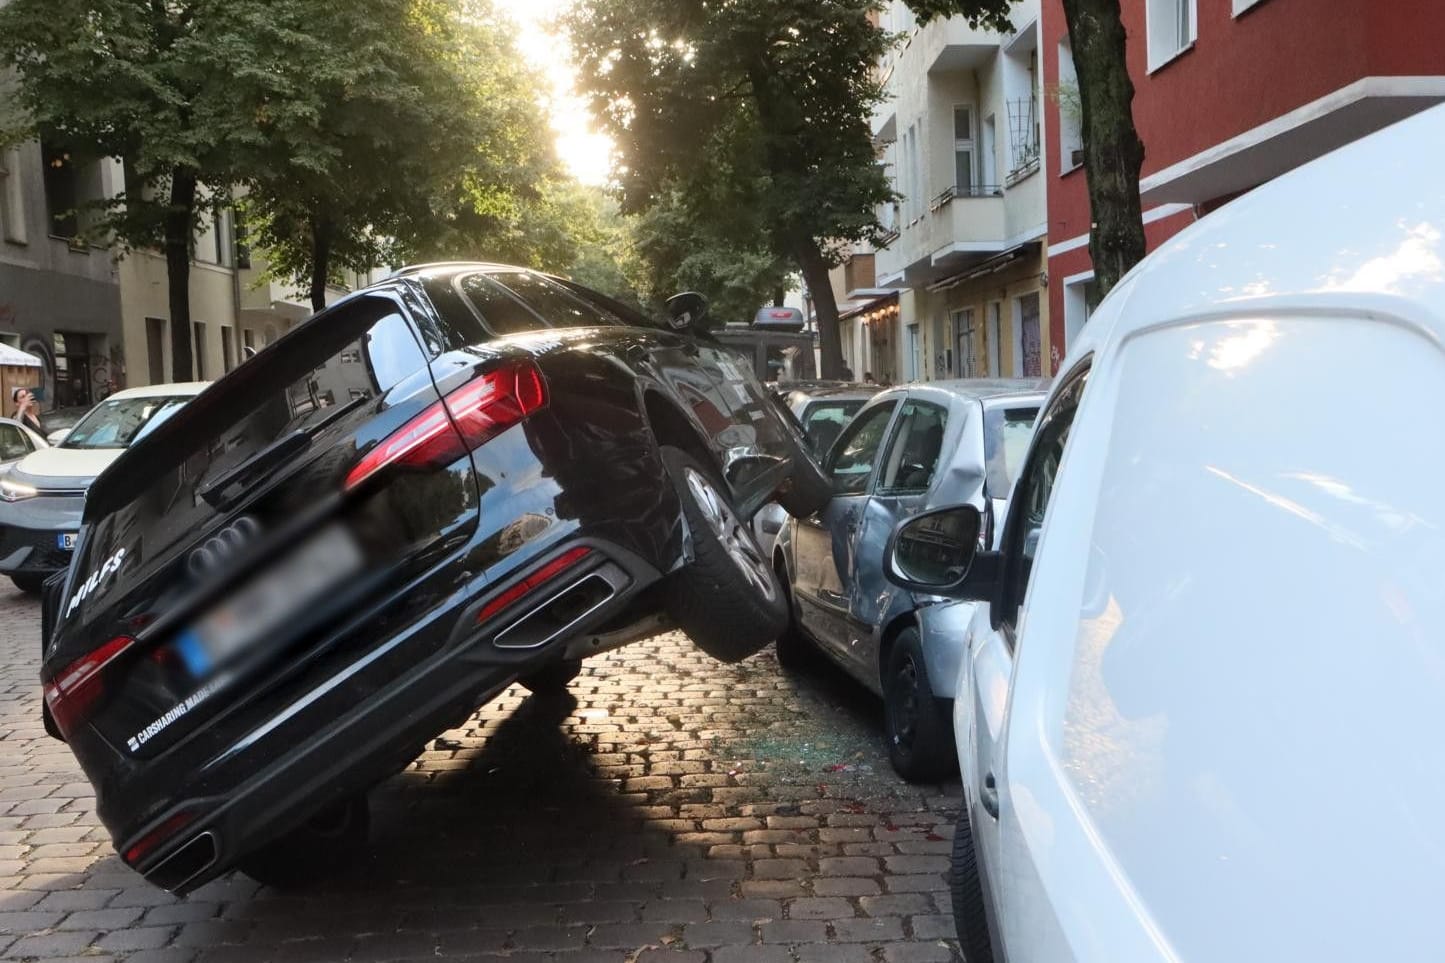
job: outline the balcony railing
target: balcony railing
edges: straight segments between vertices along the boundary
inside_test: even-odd
[[[878,244],[879,248],[886,249],[901,236],[900,231],[896,228],[886,228],[878,237]]]
[[[930,213],[936,212],[958,198],[973,198],[998,197],[1003,195],[1003,187],[999,185],[969,185],[961,187],[955,185],[947,188],[932,199],[929,207]]]

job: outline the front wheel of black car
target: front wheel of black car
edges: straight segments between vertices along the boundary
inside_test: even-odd
[[[369,805],[366,795],[357,795],[322,811],[298,828],[256,850],[239,861],[238,868],[257,882],[283,889],[302,887],[332,875],[356,858],[369,833]]]
[[[20,574],[10,575],[10,577],[15,586],[23,592],[33,595],[41,595],[45,579],[44,575]]]
[[[694,559],[670,577],[666,599],[667,612],[702,650],[723,662],[736,662],[758,651],[783,633],[788,623],[787,603],[767,556],[758,544],[749,524],[741,519],[717,476],[689,453],[665,445],[660,455],[677,485],[691,537]]]

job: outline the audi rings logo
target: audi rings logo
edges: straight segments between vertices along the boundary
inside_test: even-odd
[[[198,577],[214,571],[223,563],[236,557],[246,545],[255,539],[260,533],[259,523],[251,516],[244,516],[221,530],[192,551],[187,560],[187,566],[191,574]]]

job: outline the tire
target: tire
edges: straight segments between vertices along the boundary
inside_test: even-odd
[[[659,453],[676,485],[692,541],[693,561],[671,575],[665,593],[666,610],[700,649],[722,662],[735,662],[752,655],[780,636],[789,622],[786,599],[766,555],[759,546],[749,524],[741,519],[715,473],[685,451],[665,445]]]
[[[794,601],[785,566],[780,560],[775,571],[778,579],[783,588],[788,605],[788,624],[775,641],[775,654],[781,669],[792,672],[806,669],[812,662],[815,651],[803,632],[798,622],[796,605]]]
[[[18,589],[27,594],[38,596],[42,593],[46,576],[33,574],[16,574],[9,577]]]
[[[909,626],[900,633],[892,646],[883,683],[885,718],[885,738],[892,765],[900,776],[909,782],[932,782],[947,777],[957,765],[953,735],[945,700],[938,699],[933,693],[917,629]]]
[[[984,895],[980,879],[969,817],[966,808],[960,814],[956,825],[952,853],[950,884],[953,911],[958,942],[966,963],[992,963],[993,957],[984,903]]]
[[[324,810],[296,829],[254,851],[238,861],[238,869],[258,882],[281,889],[299,888],[326,878],[355,860],[364,846],[369,832],[369,804],[365,795],[357,795]]]
[[[565,660],[550,664],[528,675],[519,678],[517,682],[535,695],[544,696],[558,695],[566,691],[570,682],[577,678],[581,671],[581,660]]]

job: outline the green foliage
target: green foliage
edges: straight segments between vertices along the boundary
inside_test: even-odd
[[[1011,7],[1018,0],[906,0],[906,4],[920,23],[924,24],[937,17],[962,16],[972,27],[995,30],[1006,34],[1013,31],[1009,16]]]
[[[698,252],[662,252],[642,244],[657,274],[684,270],[719,279],[723,291],[740,290],[749,276],[778,275],[777,258],[793,257],[817,295],[824,340],[825,370],[837,351],[831,292],[825,292],[827,256],[840,244],[877,235],[876,209],[893,196],[876,158],[869,122],[872,108],[882,96],[872,68],[890,40],[870,19],[876,0],[582,0],[566,20],[593,109],[618,146],[618,178],[625,211],[646,212],[656,208],[651,235],[675,228],[702,242]]]
[[[319,296],[321,274],[468,251],[530,263],[556,257],[566,238],[530,232],[531,215],[552,205],[556,165],[541,117],[536,78],[522,68],[504,25],[484,2],[455,3],[450,0],[373,0],[367,4],[339,5],[321,0],[287,0],[272,25],[266,61],[249,64],[243,75],[265,148],[250,163],[248,206],[275,273],[300,280],[310,278]],[[276,97],[277,77],[285,77],[284,94]]]

